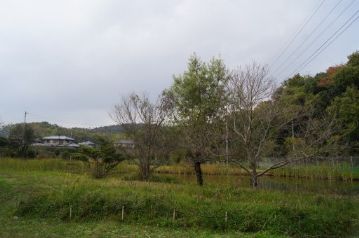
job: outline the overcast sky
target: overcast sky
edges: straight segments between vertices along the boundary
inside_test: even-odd
[[[304,46],[306,52],[299,58],[300,52],[287,59],[291,52],[306,39],[314,28],[340,0],[326,0],[286,52],[279,60],[275,60],[295,34],[318,6],[322,0],[151,0],[134,0],[128,1],[112,0],[0,0],[0,121],[7,123],[22,122],[24,111],[29,111],[28,121],[47,121],[65,126],[93,127],[113,124],[108,114],[123,95],[127,95],[133,91],[156,95],[172,83],[172,75],[181,73],[185,70],[188,57],[194,52],[205,60],[215,56],[220,56],[230,68],[255,61],[270,65],[275,69],[281,65],[281,61],[287,62],[292,66],[279,68],[273,75],[280,81],[290,74],[354,13],[359,9],[359,0],[343,0],[316,32],[317,34],[330,25],[310,48]],[[329,66],[346,62],[346,56],[359,49],[359,21],[357,21],[329,47],[306,67],[300,73],[311,74],[324,70]],[[338,18],[339,13],[353,1],[352,5]]]

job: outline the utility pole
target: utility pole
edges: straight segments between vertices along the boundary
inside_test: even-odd
[[[25,111],[24,113],[24,117],[23,132],[23,145],[25,145],[25,141],[26,129],[26,121],[28,113],[28,112]]]
[[[226,151],[226,164],[228,168],[229,162],[228,147],[228,120],[226,117],[226,136],[225,140],[226,144],[226,149],[225,147]]]
[[[25,111],[24,114],[24,126],[26,123],[26,119],[28,114],[29,113]]]
[[[294,153],[295,149],[295,145],[294,142],[295,144],[294,139],[294,124],[293,119],[291,124],[293,125],[291,125],[292,135],[292,150]]]
[[[25,139],[26,135],[26,121],[28,113],[28,112],[25,111],[24,114],[24,120],[23,135],[22,145],[23,143],[23,149],[25,149],[26,145]],[[27,157],[26,153],[25,155],[25,159]]]

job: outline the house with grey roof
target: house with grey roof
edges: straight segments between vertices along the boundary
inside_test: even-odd
[[[49,136],[42,138],[42,142],[41,145],[44,146],[49,146],[66,147],[70,147],[75,148],[79,147],[79,145],[75,143],[75,139],[65,136]],[[38,143],[35,145],[39,146],[40,144]]]
[[[133,148],[135,147],[135,143],[134,140],[128,139],[122,139],[120,140],[119,140],[115,142],[115,146],[126,148],[134,149]]]
[[[95,147],[96,145],[96,144],[90,141],[85,141],[77,144],[80,146],[89,147]]]
[[[63,146],[75,143],[75,139],[71,138],[72,137],[62,136],[50,136],[46,137],[43,137],[42,142],[43,140],[43,144],[53,146]]]

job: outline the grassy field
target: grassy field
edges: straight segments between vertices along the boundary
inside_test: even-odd
[[[272,172],[272,176],[291,177],[297,178],[320,179],[336,180],[347,181],[359,181],[359,166],[353,167],[348,163],[340,163],[332,165],[331,163],[323,163],[319,165],[298,165],[281,168]]]
[[[294,193],[248,189],[229,186],[206,186],[202,188],[192,185],[148,182],[126,181],[116,177],[95,180],[88,176],[86,165],[79,162],[69,162],[58,160],[34,160],[30,161],[9,159],[0,159],[0,221],[3,227],[0,231],[0,237],[343,237],[353,235],[358,228],[359,198],[332,194]],[[122,208],[125,213],[122,221]]]
[[[274,170],[267,174],[271,176],[288,177],[299,178],[318,179],[337,180],[346,181],[359,180],[359,166],[353,167],[348,163],[343,162],[332,165],[332,163],[326,163],[302,165],[292,165],[275,170]],[[203,174],[214,175],[221,175],[225,174],[234,175],[244,175],[246,174],[244,170],[237,166],[232,165],[228,167],[228,166],[221,164],[206,164],[202,165]],[[194,172],[192,166],[185,164],[180,164],[178,165],[162,166],[156,169],[156,172],[164,174],[193,174]]]
[[[313,164],[311,165],[294,165],[285,167],[271,171],[270,176],[287,177],[300,178],[337,180],[346,181],[359,180],[359,166],[351,167],[349,163],[340,163],[336,164],[328,163],[322,163],[318,165]],[[43,159],[34,161],[32,160],[17,160],[20,162],[16,162],[10,159],[2,159],[0,163],[4,167],[18,170],[37,169],[35,170],[49,171],[53,170],[58,171],[69,171],[81,173],[87,172],[87,164],[77,161],[69,161],[65,163],[62,159]],[[202,166],[203,174],[210,175],[246,175],[245,171],[239,167],[234,165],[228,166],[221,164],[203,164]],[[161,166],[155,170],[156,173],[165,174],[177,174],[179,175],[194,174],[194,168],[189,164],[179,164],[175,165]],[[136,165],[130,164],[123,162],[117,168],[117,172],[130,174],[136,173],[137,169]]]

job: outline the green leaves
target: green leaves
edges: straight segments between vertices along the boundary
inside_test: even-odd
[[[119,163],[125,159],[124,155],[116,150],[112,142],[102,138],[98,138],[98,142],[99,146],[94,148],[90,147],[82,147],[79,152],[74,153],[71,155],[72,159],[84,161],[89,162],[91,167],[93,176],[96,178],[101,178],[107,175],[108,172],[115,167]]]
[[[359,92],[358,88],[352,86],[347,88],[345,92],[340,96],[336,97],[333,101],[332,105],[327,109],[330,114],[335,114],[343,126],[343,134],[348,136],[352,140],[359,140]]]
[[[188,69],[181,75],[174,77],[174,83],[170,91],[171,91],[174,97],[176,109],[181,119],[191,121],[194,123],[200,121],[205,123],[214,117],[218,116],[218,112],[224,108],[225,104],[225,100],[224,86],[228,80],[229,76],[228,72],[222,60],[213,58],[209,63],[203,62],[195,55],[189,59],[188,65]]]
[[[333,153],[344,153],[348,148],[350,152],[355,146],[359,138],[359,95],[358,91],[359,85],[359,52],[356,52],[348,57],[349,61],[343,65],[338,65],[330,67],[325,72],[319,73],[314,77],[297,75],[289,79],[278,89],[274,99],[277,103],[281,103],[283,108],[288,113],[283,113],[283,118],[289,118],[294,115],[293,125],[288,124],[288,129],[284,134],[282,130],[280,137],[283,137],[285,133],[287,137],[286,141],[291,141],[288,139],[292,133],[302,141],[313,135],[306,135],[305,130],[312,121],[319,121],[319,125],[323,125],[326,121],[335,120],[335,123],[329,123],[333,126],[331,136],[326,140],[327,144],[331,144]],[[341,151],[334,148],[334,143],[342,149]],[[291,132],[291,125],[293,127]]]

